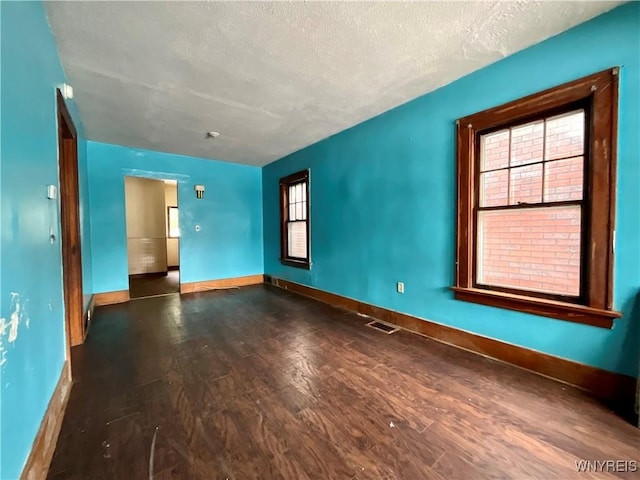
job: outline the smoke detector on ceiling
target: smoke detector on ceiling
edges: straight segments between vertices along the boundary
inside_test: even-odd
[[[210,131],[206,133],[206,138],[209,139],[214,139],[220,136],[220,133],[216,131]]]

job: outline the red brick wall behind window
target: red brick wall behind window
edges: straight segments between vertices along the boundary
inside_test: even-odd
[[[479,235],[482,240],[478,249],[478,281],[484,284],[545,291],[569,295],[579,295],[580,257],[580,207],[556,207],[552,208],[482,212],[479,218]]]

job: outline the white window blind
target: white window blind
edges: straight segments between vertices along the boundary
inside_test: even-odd
[[[307,258],[307,235],[306,222],[302,221],[288,222],[288,243],[287,241],[288,249],[288,256],[296,258]]]

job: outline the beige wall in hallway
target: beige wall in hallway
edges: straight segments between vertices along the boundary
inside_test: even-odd
[[[165,192],[165,185],[163,181],[136,177],[125,177],[126,228],[127,232],[128,266],[130,275],[146,273],[167,272],[167,242]]]

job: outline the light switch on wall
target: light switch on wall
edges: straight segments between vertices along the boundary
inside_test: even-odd
[[[47,198],[52,200],[57,198],[57,189],[56,185],[47,185]]]

